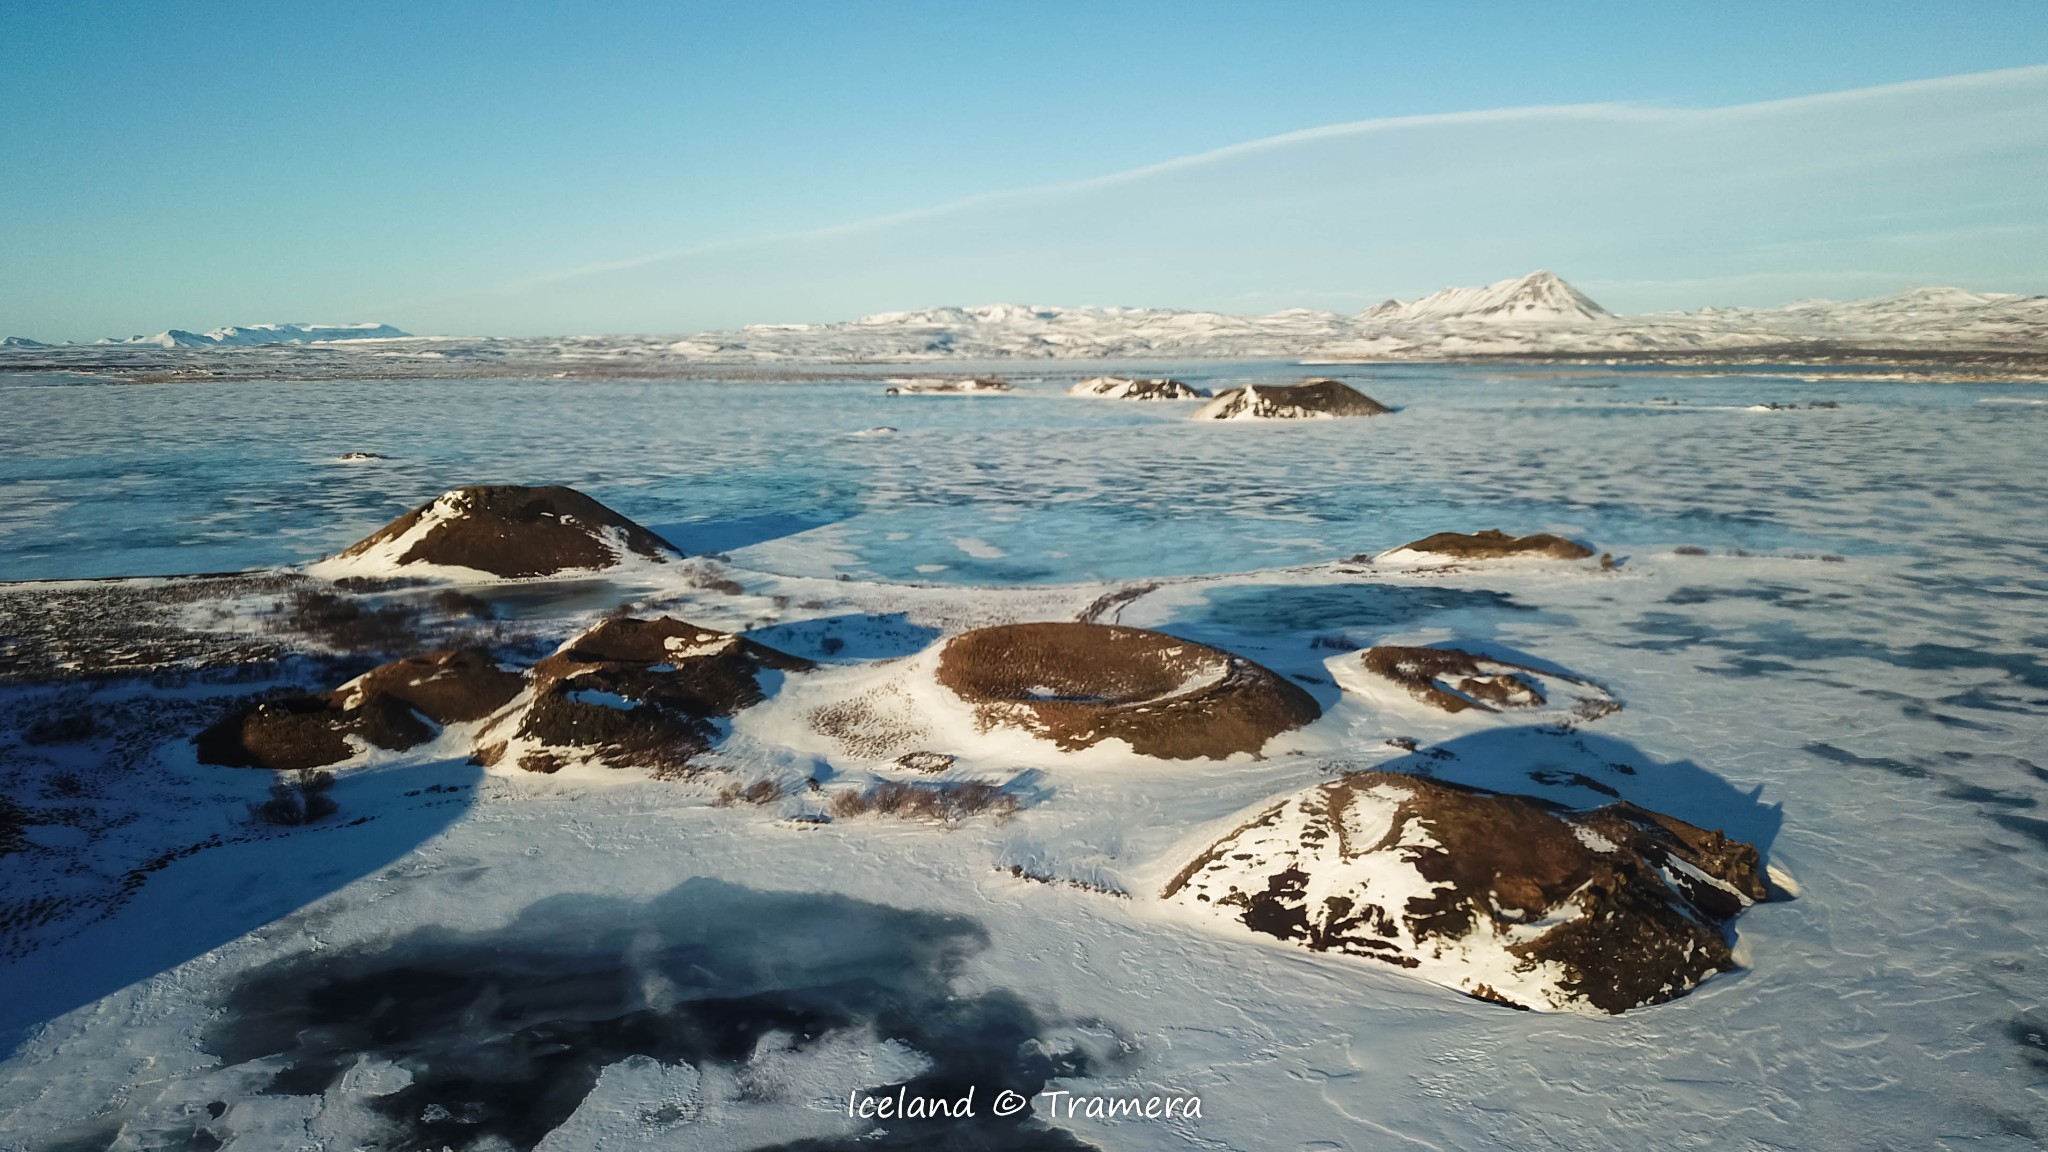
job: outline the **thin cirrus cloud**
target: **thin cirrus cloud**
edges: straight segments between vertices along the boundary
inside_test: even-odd
[[[1547,267],[1602,293],[1608,306],[1627,312],[1879,293],[1931,281],[1988,290],[2048,292],[2048,88],[2048,65],[1705,110],[1614,104],[1531,107],[1354,122],[1294,132],[1078,182],[993,193],[871,219],[595,264],[533,277],[474,294],[402,306],[400,320],[424,331],[680,331],[758,321],[817,321],[933,304],[1014,301],[1228,308],[1245,302],[1344,309]]]

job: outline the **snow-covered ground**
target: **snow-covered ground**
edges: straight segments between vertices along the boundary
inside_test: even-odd
[[[23,578],[227,568],[312,559],[458,482],[574,483],[705,558],[634,573],[630,588],[561,581],[495,589],[518,631],[559,639],[626,599],[823,662],[735,720],[699,781],[600,769],[545,776],[466,763],[465,731],[343,770],[335,818],[296,831],[249,824],[269,774],[199,765],[179,735],[242,686],[223,676],[5,689],[4,706],[26,718],[56,704],[157,717],[162,741],[0,743],[0,791],[45,814],[0,866],[12,914],[0,1019],[20,1040],[0,1069],[0,1148],[355,1148],[396,1126],[422,1148],[748,1148],[859,1135],[846,1094],[911,1079],[990,1093],[1001,1083],[1087,1095],[1201,1097],[1200,1117],[1106,1122],[1036,1107],[1035,1118],[1097,1148],[2032,1148],[2048,1130],[2048,979],[2043,979],[2048,605],[2032,456],[2048,418],[2017,383],[1993,388],[1427,369],[1355,374],[1348,382],[1400,411],[1371,420],[1199,425],[1172,407],[1068,399],[1068,378],[1025,381],[1008,397],[890,401],[871,380],[780,385],[448,382],[407,385],[6,385],[38,432],[5,432],[5,564]],[[1173,873],[1255,809],[1354,768],[1385,767],[1590,807],[1620,796],[1757,844],[1783,892],[1734,921],[1740,971],[1621,1017],[1513,1013],[1371,961],[1312,953],[1181,915],[1158,898]],[[1327,711],[1256,758],[1166,763],[988,739],[940,777],[1003,784],[1020,811],[946,827],[869,817],[814,823],[835,793],[910,774],[805,727],[814,705],[918,667],[942,637],[996,621],[1073,619],[1109,597],[1108,617],[1241,653],[1297,680]],[[1434,709],[1364,690],[1347,662],[1373,643],[1445,643],[1590,679],[1626,706],[1590,724]],[[1436,531],[1493,528],[1581,537],[1621,561],[1381,567],[1351,561]],[[1208,387],[1274,376],[1274,366],[1154,367]],[[765,805],[718,803],[723,787],[769,779],[785,794]],[[986,1146],[1057,1146],[1051,1133],[984,1127]],[[48,891],[89,916],[25,908]],[[1751,412],[1767,399],[1842,406]],[[391,459],[338,466],[350,449]]]

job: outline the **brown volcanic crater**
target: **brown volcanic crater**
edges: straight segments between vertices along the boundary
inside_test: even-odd
[[[733,635],[667,617],[652,619],[618,618],[602,621],[536,664],[531,671],[532,700],[511,719],[511,735],[548,750],[524,754],[519,766],[536,771],[555,771],[573,754],[586,753],[615,766],[641,764],[658,769],[679,769],[694,755],[709,748],[717,733],[712,721],[753,706],[764,698],[758,679],[762,671],[801,672],[814,667],[807,661]],[[479,757],[489,764],[503,754],[505,741],[479,739]]]
[[[195,737],[199,762],[226,766],[292,770],[326,767],[354,757],[358,750],[349,737],[386,750],[402,751],[432,739],[437,726],[483,718],[507,704],[522,687],[520,674],[502,669],[488,653],[477,648],[419,654],[382,665],[333,692],[284,696],[240,707]]]
[[[579,491],[563,486],[542,486],[474,486],[455,489],[411,511],[341,552],[339,560],[355,559],[400,540],[428,521],[431,525],[394,561],[399,565],[423,564],[474,569],[505,578],[523,578],[613,567],[625,559],[618,546],[658,563],[683,555],[652,532]]]
[[[1020,726],[1070,751],[1121,738],[1138,754],[1168,759],[1222,758],[1241,752],[1257,752],[1274,736],[1314,721],[1321,710],[1309,694],[1264,667],[1224,651],[1148,630],[1090,623],[1046,622],[995,626],[964,633],[947,642],[939,657],[938,682],[974,708],[983,727]]]
[[[1402,550],[1448,556],[1459,559],[1486,559],[1531,556],[1570,560],[1586,559],[1594,555],[1593,550],[1579,543],[1556,535],[1543,533],[1514,537],[1495,528],[1469,534],[1440,532],[1402,546]]]

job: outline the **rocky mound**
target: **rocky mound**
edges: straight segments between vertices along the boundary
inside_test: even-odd
[[[1101,376],[1078,382],[1069,389],[1069,395],[1133,401],[1169,401],[1207,398],[1209,393],[1174,379],[1126,378],[1110,376]]]
[[[360,754],[371,746],[399,752],[433,739],[436,726],[481,719],[507,704],[521,690],[520,674],[501,668],[489,654],[476,648],[423,654],[382,665],[330,693],[293,695],[242,707],[194,737],[200,762],[226,766],[292,770],[331,766]]]
[[[1294,385],[1254,385],[1223,391],[1192,415],[1193,420],[1305,419],[1372,416],[1390,413],[1392,409],[1334,379],[1314,379]]]
[[[1381,960],[1470,995],[1520,1008],[1618,1012],[1675,998],[1717,973],[1736,968],[1723,927],[1738,911],[1768,896],[1754,847],[1624,802],[1587,812],[1568,811],[1528,797],[1488,792],[1415,776],[1359,771],[1275,802],[1201,853],[1174,877],[1161,894],[1169,903],[1307,948]]]
[[[1405,690],[1417,701],[1453,714],[1471,709],[1484,712],[1538,709],[1546,706],[1567,707],[1581,719],[1592,719],[1620,710],[1621,706],[1604,688],[1580,677],[1449,648],[1381,646],[1366,650],[1359,659],[1366,672]]]
[[[810,662],[729,634],[665,617],[650,620],[619,618],[604,620],[533,666],[525,695],[477,736],[477,759],[489,765],[507,760],[529,771],[553,772],[574,761],[591,760],[615,767],[638,765],[665,771],[681,770],[692,756],[709,748],[718,735],[714,723],[764,699],[759,680],[763,670],[795,672],[811,669]]]
[[[1222,758],[1241,752],[1257,752],[1275,735],[1307,724],[1320,716],[1320,708],[1306,692],[1265,668],[1229,653],[1143,629],[1087,623],[1049,622],[997,626],[964,633],[945,644],[935,672],[938,683],[972,707],[982,728],[1017,727],[1072,751],[1112,739],[1124,740],[1138,754],[1169,759]]]
[[[1546,533],[1518,537],[1510,536],[1497,529],[1489,529],[1470,534],[1440,532],[1410,543],[1384,554],[1383,558],[1396,558],[1409,553],[1468,560],[1531,557],[1577,560],[1594,556],[1593,550],[1572,540]]]
[[[316,574],[331,577],[452,570],[457,573],[511,579],[614,568],[634,556],[659,564],[682,554],[653,533],[578,491],[562,486],[473,486],[453,490],[413,510],[311,570]]]

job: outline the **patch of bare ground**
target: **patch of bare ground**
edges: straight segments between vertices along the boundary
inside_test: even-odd
[[[1021,806],[1018,797],[996,785],[974,781],[950,783],[909,782],[884,780],[857,791],[840,792],[833,797],[830,810],[835,818],[881,817],[952,824],[976,815],[990,815],[1001,821],[1014,813]]]
[[[205,629],[188,624],[187,612],[196,605],[299,589],[310,582],[298,573],[251,573],[166,579],[68,582],[57,584],[0,585],[0,686],[144,674],[172,668],[195,669],[271,663],[288,654],[288,645],[242,631]]]
[[[1320,715],[1320,708],[1308,693],[1258,664],[1220,650],[1147,630],[1089,623],[1047,622],[995,626],[961,634],[944,645],[936,674],[939,683],[973,707],[983,727],[1018,726],[1072,751],[1110,739],[1125,740],[1137,754],[1168,759],[1220,758],[1261,749],[1271,737],[1309,723]]]
[[[1594,556],[1594,551],[1584,545],[1552,534],[1542,533],[1515,537],[1494,528],[1474,533],[1439,532],[1403,546],[1404,550],[1447,556],[1459,559],[1490,559],[1533,556],[1569,560],[1585,559]]]
[[[1130,894],[1122,889],[1094,882],[1065,877],[1060,877],[1029,869],[1019,864],[1013,864],[1008,867],[996,869],[1017,879],[1049,886],[1068,887],[1101,895],[1105,895],[1121,899],[1130,899]]]
[[[550,486],[474,486],[456,489],[418,507],[341,552],[337,560],[356,558],[409,536],[424,523],[428,525],[394,561],[400,565],[420,564],[472,569],[511,579],[613,567],[623,559],[613,541],[650,560],[666,561],[682,554],[650,531],[586,495],[568,487]]]
[[[520,767],[544,773],[558,770],[572,759],[586,756],[616,767],[637,765],[673,774],[685,768],[692,757],[708,749],[717,735],[712,722],[758,703],[764,698],[759,681],[763,671],[802,672],[812,663],[734,635],[668,618],[613,617],[602,621],[533,666],[529,676],[529,703],[498,721],[478,738],[478,759],[493,763],[505,753],[507,736],[521,745]]]
[[[814,730],[834,740],[848,755],[870,759],[887,755],[894,750],[929,737],[933,733],[916,719],[913,703],[899,685],[886,684],[812,710],[806,718]]]

